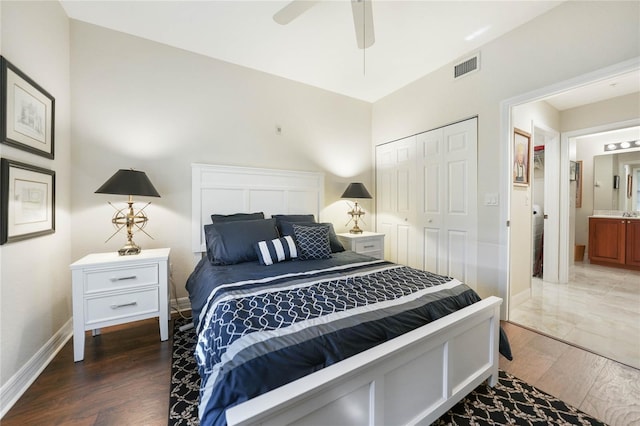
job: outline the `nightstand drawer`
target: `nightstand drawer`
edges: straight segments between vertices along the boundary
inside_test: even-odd
[[[381,251],[383,247],[382,248],[382,243],[380,239],[376,238],[377,239],[362,240],[364,241],[357,240],[355,243],[355,250],[356,252],[365,254],[369,252],[376,251]]]
[[[88,293],[115,289],[157,284],[158,282],[158,265],[155,263],[147,265],[139,265],[132,267],[113,268],[96,270],[90,270],[85,272],[85,292]]]
[[[89,324],[102,321],[107,321],[137,315],[159,311],[159,288],[156,287],[143,290],[101,297],[89,298],[85,299],[86,307],[86,314],[85,323]]]

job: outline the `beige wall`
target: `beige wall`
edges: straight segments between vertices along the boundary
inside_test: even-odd
[[[373,144],[379,144],[450,123],[477,114],[479,118],[478,156],[479,268],[477,288],[481,295],[500,294],[499,283],[500,245],[499,234],[504,224],[500,223],[500,207],[482,205],[486,193],[501,192],[501,203],[506,202],[506,195],[501,191],[500,176],[509,165],[508,148],[501,143],[500,102],[549,85],[640,56],[640,40],[637,35],[640,24],[640,2],[566,2],[547,13],[481,48],[481,70],[458,81],[453,81],[451,65],[434,72],[375,103],[373,109]]]
[[[70,276],[68,266],[71,262],[70,235],[70,137],[69,22],[59,2],[23,2],[1,1],[0,5],[1,15],[1,52],[4,57],[44,88],[55,98],[55,159],[51,160],[0,144],[0,156],[56,171],[56,234],[0,245],[0,383],[4,390],[7,383],[65,324],[71,316]]]
[[[371,104],[143,39],[84,23],[72,21],[72,111],[73,115],[72,184],[72,257],[77,258],[91,252],[116,250],[124,244],[125,234],[119,234],[105,245],[104,241],[114,232],[110,221],[113,211],[106,201],[122,203],[123,197],[94,194],[95,190],[119,168],[133,168],[145,171],[161,195],[160,199],[139,199],[154,203],[145,210],[150,219],[146,229],[155,239],[138,234],[134,240],[144,248],[170,247],[174,281],[178,298],[186,297],[185,282],[194,265],[195,258],[190,249],[191,191],[191,162],[316,171],[325,172],[325,207],[320,219],[334,222],[338,232],[345,230],[347,204],[339,199],[350,180],[360,180],[372,189]],[[276,135],[276,125],[282,126],[282,135]]]

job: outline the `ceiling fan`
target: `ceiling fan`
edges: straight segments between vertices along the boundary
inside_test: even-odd
[[[350,0],[352,8],[352,12],[357,45],[359,49],[365,49],[372,46],[375,41],[372,12],[372,0]],[[322,0],[293,0],[273,15],[274,21],[281,25],[285,25],[289,23],[321,1]]]

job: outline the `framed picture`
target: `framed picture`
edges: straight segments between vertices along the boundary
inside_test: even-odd
[[[2,158],[0,162],[0,178],[1,186],[0,209],[2,213],[2,218],[0,222],[0,244],[16,241],[48,234],[55,233],[55,175],[54,171],[9,160]]]
[[[513,150],[513,182],[514,186],[529,186],[530,162],[530,146],[531,138],[530,134],[514,127]]]
[[[569,174],[570,181],[575,181],[576,179],[576,171],[577,163],[574,161],[570,161],[570,176]]]
[[[581,208],[582,204],[582,160],[576,162],[575,172],[576,188],[576,208]]]
[[[55,99],[40,86],[3,57],[0,57],[0,70],[2,86],[0,104],[0,142],[26,151],[52,159],[54,158],[54,133]]]

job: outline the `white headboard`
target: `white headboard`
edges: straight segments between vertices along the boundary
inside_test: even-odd
[[[272,214],[304,214],[313,213],[318,221],[323,202],[324,188],[324,173],[227,166],[220,165],[192,164],[192,252],[206,252],[203,226],[211,223],[211,214],[223,214],[263,212],[268,219]]]

